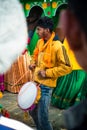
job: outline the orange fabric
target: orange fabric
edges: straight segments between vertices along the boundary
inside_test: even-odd
[[[43,59],[48,65],[48,67],[50,67],[51,61],[51,41],[52,43],[54,36],[55,38],[55,33],[53,32],[49,40],[44,44],[44,40],[42,39],[39,41],[43,43],[40,45],[42,45],[40,49],[40,51],[37,47],[34,52],[34,57],[35,61],[37,61],[39,52],[43,52],[46,48],[46,51],[44,52],[46,52]],[[48,54],[50,55],[47,55]]]

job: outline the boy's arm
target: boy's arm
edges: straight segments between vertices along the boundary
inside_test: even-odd
[[[71,72],[72,69],[69,58],[67,54],[66,50],[64,46],[60,44],[57,51],[57,61],[56,61],[58,65],[58,66],[51,68],[47,69],[46,72],[46,77],[59,77],[67,74]]]

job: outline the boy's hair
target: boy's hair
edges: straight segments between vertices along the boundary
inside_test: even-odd
[[[79,23],[86,34],[87,34],[87,0],[68,0],[68,6],[69,10],[71,10],[73,12],[77,19],[78,19]]]
[[[46,16],[45,17],[41,17],[38,21],[37,26],[39,26],[43,28],[49,28],[50,32],[52,32],[54,27],[54,24],[52,19]]]

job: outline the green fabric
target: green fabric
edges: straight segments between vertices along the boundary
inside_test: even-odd
[[[36,30],[35,30],[33,35],[31,39],[31,41],[27,48],[30,53],[30,55],[32,55],[36,45],[38,40],[38,36],[36,32]]]
[[[71,106],[80,102],[81,100],[86,98],[87,92],[87,73],[82,70],[76,70],[74,71],[73,71],[69,74],[65,76],[58,78],[57,83],[56,89],[55,87],[52,94],[52,96],[51,101],[52,105],[61,109],[66,109]]]
[[[3,107],[1,103],[0,105],[0,109],[4,108]]]

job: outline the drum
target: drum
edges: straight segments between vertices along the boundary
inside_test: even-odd
[[[23,85],[24,84],[29,81],[30,81],[31,77],[31,73],[28,67],[29,67],[30,61],[30,56],[27,52],[23,55],[18,56],[17,60],[13,63],[8,71],[4,74],[4,78],[5,90],[6,90],[13,93],[18,93]]]
[[[31,109],[31,106],[33,108],[36,103],[37,97],[40,99],[40,95],[39,97],[40,93],[37,85],[35,82],[28,82],[24,84],[20,90],[18,94],[18,103],[19,107],[23,110],[27,110]]]

